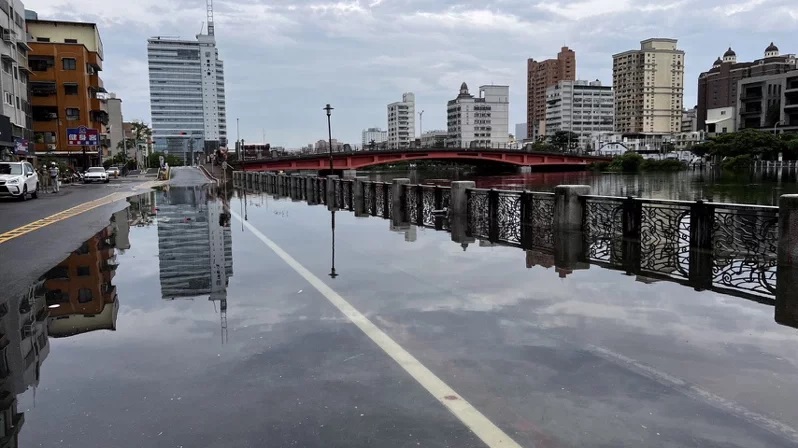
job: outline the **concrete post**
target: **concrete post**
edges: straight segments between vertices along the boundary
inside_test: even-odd
[[[367,217],[370,215],[366,212],[365,199],[365,187],[364,182],[368,180],[368,176],[356,176],[353,185],[353,190],[354,212],[356,217]]]
[[[467,213],[467,201],[466,190],[475,188],[475,182],[471,181],[455,181],[451,183],[449,211],[449,216],[451,220],[453,216],[457,216],[461,215],[465,217]]]
[[[798,194],[781,195],[779,202],[779,238],[777,252],[777,275],[775,317],[776,322],[793,327],[798,328]]]
[[[520,166],[518,170],[519,173],[523,174],[532,173],[531,166]]]
[[[401,225],[404,221],[401,210],[403,201],[402,192],[403,185],[410,185],[410,178],[394,178],[391,187],[392,189],[391,211],[392,223],[396,226]]]
[[[590,267],[589,263],[583,262],[586,258],[583,235],[581,231],[567,231],[554,228],[554,261],[556,270],[560,278],[564,278],[572,273],[576,270],[586,270]]]
[[[335,200],[334,181],[338,180],[339,176],[335,175],[331,175],[326,177],[326,201],[328,210],[338,210],[335,206]]]
[[[347,179],[353,179],[357,177],[357,170],[351,169],[347,169],[349,170],[343,170],[342,174],[342,178]]]
[[[561,231],[581,231],[583,215],[582,205],[579,196],[589,194],[591,189],[590,186],[582,185],[563,185],[555,187],[554,191],[555,195],[554,216],[554,229]]]

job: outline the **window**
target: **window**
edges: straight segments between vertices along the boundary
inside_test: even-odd
[[[78,302],[81,303],[86,303],[91,301],[93,297],[91,289],[85,288],[81,288],[78,292]]]
[[[4,101],[6,104],[11,105],[13,106],[14,102],[14,98],[12,94],[11,93],[6,91],[5,93],[4,91]]]
[[[723,134],[727,133],[727,129],[728,129],[727,127],[723,127],[722,129],[722,133],[725,133]]]
[[[21,109],[20,97],[16,97],[16,107],[17,109]]]
[[[36,40],[38,42],[50,42],[50,40],[49,38],[41,37],[37,37]]]
[[[77,108],[66,108],[66,119],[69,120],[79,120],[80,118],[80,110]]]
[[[66,70],[76,70],[76,59],[72,58],[64,58],[62,59],[63,69]]]
[[[64,43],[78,44],[78,40],[76,39],[64,39]]]
[[[79,90],[78,89],[78,85],[76,84],[64,84],[64,91],[65,95],[78,95]]]
[[[2,62],[2,70],[6,73],[11,74],[12,72],[12,65],[10,61],[4,59]]]
[[[88,266],[78,266],[77,269],[77,276],[90,276],[90,267]]]

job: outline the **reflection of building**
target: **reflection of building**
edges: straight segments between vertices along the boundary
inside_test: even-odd
[[[114,235],[112,226],[108,226],[87,241],[65,260],[44,275],[47,303],[50,308],[49,334],[54,337],[64,337],[102,329],[115,330],[119,304],[115,286],[111,284],[117,265],[113,243]]]
[[[232,247],[229,223],[224,212],[222,201],[208,198],[208,190],[198,187],[174,187],[158,194],[158,231],[161,291],[163,299],[186,298],[200,296],[209,296],[213,300],[221,300],[226,294],[226,289],[229,279],[232,275]]]
[[[24,421],[24,414],[17,412],[17,395],[23,393],[29,387],[38,385],[41,365],[49,353],[47,326],[47,307],[46,309],[44,282],[41,280],[29,288],[27,294],[22,297],[9,299],[0,306],[0,364],[0,448],[13,447],[18,446],[18,436]]]

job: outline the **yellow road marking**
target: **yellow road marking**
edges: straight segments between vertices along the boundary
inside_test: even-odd
[[[0,244],[55,223],[65,220],[99,207],[121,200],[139,193],[136,191],[126,191],[113,193],[98,199],[75,206],[52,215],[32,222],[0,234]],[[136,186],[137,190],[143,187],[147,189],[160,185],[163,182],[149,182]]]

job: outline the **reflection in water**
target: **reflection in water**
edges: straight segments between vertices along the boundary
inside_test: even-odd
[[[109,225],[84,243],[66,259],[44,275],[45,281],[47,304],[50,309],[49,334],[54,337],[65,337],[102,329],[115,330],[119,304],[116,288],[112,283],[118,265],[115,252],[118,243],[122,243],[121,248],[129,248],[129,218],[127,209],[114,214]]]
[[[226,340],[227,285],[233,274],[232,245],[228,199],[226,192],[216,187],[172,187],[158,192],[156,196],[161,293],[163,299],[190,298],[206,296],[215,303],[219,302],[222,336],[222,343]]]
[[[330,209],[331,217],[331,270],[329,276],[334,279],[339,275],[336,273],[335,264],[335,209]]]
[[[157,194],[156,201],[158,209],[158,235],[161,291],[163,299],[187,298],[207,295],[212,300],[226,300],[226,289],[229,277],[233,275],[232,268],[232,251],[230,230],[223,203],[212,198],[212,191],[199,187],[172,187]]]
[[[130,249],[129,231],[130,223],[142,220],[139,210],[124,209],[113,214],[108,225],[85,242],[65,259],[47,272],[21,297],[11,298],[0,304],[0,447],[18,447],[18,436],[24,421],[24,414],[17,412],[17,396],[31,387],[35,388],[39,384],[41,367],[50,350],[47,336],[61,338],[99,330],[115,330],[119,303],[116,288],[112,283],[117,266],[115,250]]]

